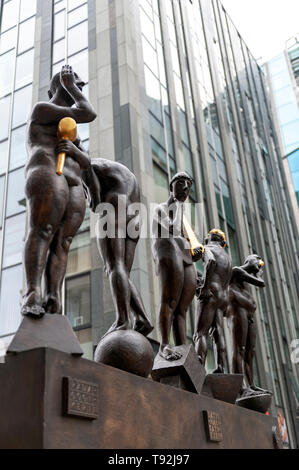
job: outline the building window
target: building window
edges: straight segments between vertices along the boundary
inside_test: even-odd
[[[73,328],[83,329],[89,327],[91,323],[91,315],[90,274],[85,274],[85,275],[73,277],[66,280],[65,299],[65,307],[66,314]]]

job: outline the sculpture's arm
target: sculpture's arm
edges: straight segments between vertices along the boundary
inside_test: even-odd
[[[73,158],[79,164],[81,169],[86,169],[90,166],[90,161],[89,157],[81,143],[81,141],[77,141],[77,144],[72,142],[69,140],[61,139],[58,143],[56,149],[57,154],[64,152],[68,155],[66,156]]]
[[[179,235],[174,233],[174,229],[182,226],[182,203],[176,201],[170,206],[173,213],[173,217],[170,217],[170,211],[167,211],[166,208],[167,206],[164,204],[159,205],[155,213],[155,217],[158,221],[159,225],[164,229],[171,235]]]
[[[203,258],[204,266],[203,282],[203,286],[201,291],[200,298],[204,298],[209,297],[212,295],[209,289],[209,288],[211,281],[212,276],[216,266],[216,260],[213,253],[212,252],[208,247],[205,247],[205,250]]]
[[[95,173],[93,169],[91,162],[86,170],[85,168],[82,172],[82,178],[85,189],[91,210],[96,213],[97,206],[101,203],[100,190],[100,183],[99,179]]]
[[[61,84],[74,101],[76,107],[69,107],[59,106],[50,102],[40,102],[36,104],[32,111],[31,120],[37,124],[41,124],[43,125],[55,123],[65,117],[71,117],[78,123],[87,123],[92,121],[98,116],[92,106],[75,83],[75,77],[71,67],[67,68],[63,67],[61,74]]]
[[[232,276],[232,280],[231,282],[236,280],[240,280],[256,286],[259,287],[265,287],[265,283],[263,279],[259,277],[253,275],[249,273],[245,270],[243,266],[239,266],[241,267],[234,267],[233,270]]]

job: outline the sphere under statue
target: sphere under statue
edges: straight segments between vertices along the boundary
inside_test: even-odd
[[[105,364],[134,374],[143,377],[148,377],[152,370],[154,359],[154,351],[149,341],[141,334],[133,330],[115,330],[103,337],[96,349],[94,356],[95,362]]]

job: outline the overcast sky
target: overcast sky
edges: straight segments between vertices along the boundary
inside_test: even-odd
[[[299,33],[299,0],[220,0],[256,59],[262,58],[258,63],[262,63],[280,53],[284,48],[286,40]]]

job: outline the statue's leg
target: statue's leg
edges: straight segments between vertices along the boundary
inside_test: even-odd
[[[154,329],[150,322],[147,316],[143,302],[139,293],[133,282],[129,277],[129,281],[131,293],[130,305],[134,316],[134,324],[133,328],[137,331],[146,336]],[[125,263],[128,271],[130,274],[132,267],[136,248],[138,241],[128,238],[126,239],[125,256]]]
[[[196,270],[194,264],[185,266],[184,273],[184,282],[181,295],[178,306],[174,313],[173,326],[173,330],[175,342],[176,346],[182,345],[187,343],[186,326],[186,317],[188,309],[195,295],[197,278]]]
[[[198,302],[198,307],[196,325],[194,337],[194,341],[195,349],[201,363],[205,365],[206,358],[207,354],[207,339],[208,333],[212,325],[215,314],[216,307],[214,299],[210,297],[210,299]]]
[[[224,372],[225,365],[226,359],[226,350],[224,334],[224,326],[223,313],[222,309],[217,309],[215,317],[216,329],[214,336],[215,342],[216,342],[217,352],[217,363],[218,365],[217,372],[222,373]]]
[[[246,342],[248,330],[247,312],[242,309],[238,309],[238,311],[233,317],[233,344],[234,342],[233,351],[233,359],[232,363],[233,373],[240,374],[244,374],[244,362]]]
[[[116,314],[116,320],[106,334],[119,329],[126,329],[130,328],[130,307],[131,293],[129,281],[129,273],[125,264],[125,238],[98,238],[98,247],[105,264],[105,269],[110,281],[110,287]]]
[[[53,313],[62,314],[61,291],[67,265],[68,255],[71,243],[78,230],[83,222],[86,208],[85,198],[82,186],[74,186],[69,188],[69,198],[67,207],[61,224],[50,245],[45,274],[46,296],[44,306],[46,313]]]
[[[253,321],[248,324],[248,331],[246,347],[245,356],[245,374],[248,381],[250,387],[254,386],[253,367],[253,363],[255,354],[256,334],[256,325]]]
[[[42,316],[45,312],[42,306],[43,301],[42,297],[41,284],[42,276],[44,272],[49,247],[57,230],[64,213],[66,202],[68,198],[68,187],[65,179],[57,181],[58,176],[50,171],[44,166],[42,171],[38,170],[33,173],[27,178],[26,185],[27,206],[29,209],[29,227],[25,244],[24,255],[24,260],[26,279],[25,293],[22,304],[22,314],[37,317]]]
[[[178,305],[182,292],[184,280],[184,270],[183,261],[180,259],[168,257],[160,260],[159,267],[159,278],[161,294],[161,299],[159,313],[159,326],[161,337],[161,341],[159,353],[161,356],[168,360],[174,360],[179,359],[182,355],[170,348],[170,335],[174,312]]]

